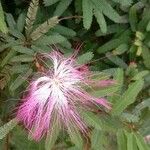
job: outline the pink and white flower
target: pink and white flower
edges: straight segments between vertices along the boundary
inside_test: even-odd
[[[109,109],[111,108],[108,102],[103,98],[98,98],[94,97],[84,90],[84,86],[90,86],[89,83],[97,82],[91,79],[92,75],[87,66],[83,65],[79,65],[73,57],[66,58],[58,52],[53,52],[45,56],[52,61],[52,65],[49,69],[46,74],[33,81],[29,87],[27,96],[23,100],[22,104],[19,106],[17,114],[17,119],[22,122],[25,126],[30,132],[32,136],[35,140],[38,140],[50,130],[51,131],[54,124],[57,123],[60,127],[64,127],[69,130],[72,127],[86,134],[86,125],[83,118],[82,118],[80,113],[85,110],[90,110],[94,107],[101,105]]]

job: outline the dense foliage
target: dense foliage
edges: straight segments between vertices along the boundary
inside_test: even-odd
[[[150,0],[14,0],[10,1],[6,0],[1,0],[0,9],[0,101],[0,149],[9,150],[51,150],[109,150],[146,150],[150,149],[148,137],[150,137],[150,75],[149,71],[150,67]],[[59,49],[64,55],[68,55],[80,47],[78,62],[82,64],[87,64],[93,72],[98,72],[97,79],[107,79],[111,78],[115,80],[117,84],[107,87],[97,88],[93,90],[87,89],[92,95],[99,97],[106,97],[112,105],[112,111],[107,111],[103,110],[96,112],[84,114],[84,118],[89,126],[89,134],[86,138],[80,134],[71,134],[71,137],[64,131],[60,131],[56,128],[54,134],[49,134],[39,142],[35,142],[27,135],[26,130],[22,124],[17,122],[15,118],[15,111],[30,81],[36,73],[42,71],[44,68],[40,55],[42,53],[48,53],[54,49]]]

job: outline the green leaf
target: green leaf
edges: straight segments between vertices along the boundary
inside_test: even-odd
[[[82,113],[83,117],[83,118],[88,125],[97,128],[95,129],[101,130],[102,128],[102,123],[99,117],[94,114],[91,112],[85,112],[85,111]]]
[[[142,58],[143,56],[145,66],[149,69],[150,69],[150,53],[149,48],[145,47],[147,46],[142,46]]]
[[[96,97],[102,97],[106,96],[111,95],[116,92],[118,91],[119,87],[118,85],[114,85],[106,88],[98,89],[94,89],[91,91],[89,91],[91,95],[95,96]]]
[[[128,30],[126,30],[122,33],[121,31],[121,34],[119,38],[115,38],[115,37],[111,39],[111,40],[107,42],[103,45],[98,48],[97,51],[99,54],[107,52],[112,50],[113,49],[117,48],[118,46],[124,43],[128,43],[131,39],[130,40],[131,31],[127,29]]]
[[[122,25],[119,24],[111,24],[113,25],[108,25],[107,28],[107,32],[106,33],[102,33],[102,31],[100,30],[98,30],[95,32],[96,36],[104,36],[115,33],[119,33],[126,29],[128,27],[125,25],[120,24]]]
[[[60,0],[59,4],[58,4],[54,13],[54,16],[61,16],[65,11],[71,3],[73,1],[71,0]]]
[[[64,48],[70,49],[68,50],[71,51],[71,47],[72,47],[71,43],[67,40],[66,40],[62,42],[61,41],[60,46],[62,46]],[[62,48],[61,47],[61,49],[62,49]]]
[[[114,105],[112,110],[112,114],[114,115],[118,115],[122,113],[127,107],[127,106],[131,104],[135,101],[138,94],[142,89],[143,87],[144,81],[142,80],[137,80],[139,81],[135,81],[135,82],[130,84],[128,88],[121,97]]]
[[[43,44],[39,45],[38,44],[36,45],[32,45],[31,47],[35,52],[36,53],[46,53],[44,52],[48,53],[52,51],[53,50],[52,47],[50,47],[46,45],[41,45]]]
[[[132,6],[129,11],[129,21],[132,31],[136,31],[137,25],[138,19],[137,21],[136,7],[134,6]]]
[[[6,20],[8,25],[11,30],[14,30],[16,27],[16,23],[13,16],[9,13],[6,13]]]
[[[94,56],[95,55],[91,52],[86,52],[88,53],[85,53],[78,57],[77,60],[78,64],[85,64],[89,62]]]
[[[137,123],[139,120],[140,119],[138,115],[129,113],[122,113],[121,118],[122,120],[130,123]]]
[[[83,140],[79,131],[74,127],[72,127],[70,126],[67,131],[71,139],[71,140],[75,145],[77,147],[80,149],[83,149]]]
[[[26,47],[20,46],[14,46],[13,49],[18,52],[23,54],[32,55],[33,56],[34,55],[34,51],[31,49]]]
[[[113,49],[113,54],[116,55],[120,55],[127,51],[128,51],[129,47],[129,45],[125,43],[124,43],[120,45],[114,50]]]
[[[120,16],[116,11],[116,9],[115,11],[111,5],[110,5],[108,1],[104,0],[91,0],[95,8],[96,7],[100,12],[104,12],[102,13],[107,16],[107,17],[115,22],[119,23],[120,21],[121,23],[121,17]]]
[[[24,32],[23,31],[25,24],[25,13],[24,12],[20,14],[17,21],[17,28],[20,32]]]
[[[16,50],[15,52],[12,48],[7,54],[6,56],[2,61],[0,65],[2,67],[4,67],[9,61],[16,53]]]
[[[19,55],[12,57],[10,61],[13,62],[30,62],[34,61],[34,57],[32,56],[27,55],[23,54],[25,55]]]
[[[114,2],[119,3],[123,6],[129,6],[134,2],[131,0],[113,0]]]
[[[35,42],[39,45],[48,45],[61,43],[67,40],[64,36],[57,34],[55,35],[44,36],[37,41]]]
[[[116,132],[118,129],[119,128],[123,127],[123,125],[121,121],[121,120],[118,119],[118,118],[110,116],[106,116],[102,115],[101,117],[100,115],[100,119],[102,123],[102,127],[103,131],[109,132],[109,131],[113,133],[117,133]]]
[[[147,25],[146,30],[148,33],[150,30],[150,20]]]
[[[138,24],[138,31],[143,31],[144,30],[145,31],[147,25],[150,19],[150,14],[149,16],[150,10],[150,9],[145,7],[145,8],[142,15],[141,19]]]
[[[52,130],[48,132],[46,137],[45,144],[45,150],[51,150],[53,147],[56,141],[59,134],[60,128],[58,124],[53,124],[53,127],[51,128]]]
[[[97,49],[97,50],[99,54],[104,53],[113,49],[117,47],[124,42],[119,39],[113,39],[109,41]]]
[[[57,25],[59,21],[57,16],[53,17],[49,19],[40,25],[32,32],[30,36],[33,41],[35,41],[45,34],[46,33],[52,28]]]
[[[3,9],[0,1],[0,31],[6,34],[8,31],[8,29],[5,21]]]
[[[136,139],[136,142],[139,149],[140,150],[149,150],[148,144],[147,146],[146,143],[145,144],[143,137],[139,134],[137,133],[135,134],[134,135]]]
[[[54,26],[54,31],[66,36],[72,37],[76,36],[76,32],[73,30],[67,27],[59,25],[58,24],[55,28]]]
[[[126,145],[127,142],[126,137],[123,130],[121,129],[120,128],[117,132],[117,140],[118,150],[127,150],[127,143]]]
[[[99,130],[95,129],[92,131],[91,140],[91,148],[92,150],[96,150],[101,149],[102,145],[103,136],[103,132]]]
[[[18,76],[10,86],[9,88],[11,92],[12,91],[13,92],[14,91],[23,84],[32,73],[33,70],[32,69],[28,69],[30,70],[26,71],[26,73],[24,73]]]
[[[119,91],[120,87],[122,87],[124,79],[123,76],[123,70],[121,69],[116,69],[118,70],[115,69],[114,73],[112,74],[114,77],[115,82],[116,80],[116,84],[113,85],[108,87],[100,88],[93,88],[92,89],[90,88],[86,90],[92,95],[96,97],[102,97],[111,95],[118,91]]]
[[[12,74],[16,74],[26,72],[29,68],[30,66],[27,64],[16,64],[18,65],[13,65],[11,68]]]
[[[11,135],[12,135],[11,141],[10,143],[12,147],[16,150],[44,150],[44,145],[43,147],[44,143],[43,140],[39,141],[38,142],[38,143],[32,140],[33,141],[29,141],[27,137],[27,133],[22,127],[18,125],[19,126],[15,126],[17,127],[13,129],[15,130],[13,130]]]
[[[118,85],[118,92],[119,94],[122,90],[122,89],[124,82],[124,73],[123,69],[119,68],[117,69],[116,70],[114,75],[114,79],[116,82],[117,87]]]
[[[35,22],[38,9],[39,4],[39,0],[32,0],[30,3],[30,5],[27,12],[26,23],[25,29],[27,36],[29,35],[32,30],[34,22]]]
[[[12,120],[0,127],[0,139],[3,139],[18,123],[19,122],[15,119],[12,119]]]
[[[67,149],[68,150],[80,150],[82,149],[78,149],[78,147],[74,146]]]
[[[150,126],[149,125],[150,125],[150,119],[148,115],[147,119],[143,120],[143,122],[142,122],[142,126],[140,127],[139,132],[143,135],[146,136],[150,134]],[[148,114],[149,115],[149,114]]]
[[[142,110],[147,107],[148,108],[150,108],[150,98],[144,100],[136,106],[135,107],[133,110],[133,113],[139,115],[140,115]]]
[[[44,0],[44,2],[43,2],[45,6],[49,6],[54,4],[59,1],[61,0]]]
[[[102,32],[102,33],[106,33],[107,31],[107,24],[103,15],[100,11],[94,10],[94,14],[96,18]]]
[[[144,33],[139,31],[136,31],[136,38],[141,41],[143,41],[145,37]]]
[[[120,58],[119,57],[114,55],[111,53],[107,53],[106,56],[108,59],[118,66],[125,69],[128,67],[126,63]]]
[[[134,150],[134,141],[133,143],[134,137],[132,132],[130,133],[126,131],[125,130],[125,134],[127,139],[127,150]]]
[[[14,41],[13,41],[11,42],[10,42],[6,44],[1,45],[0,48],[0,52],[4,51],[5,50],[10,47],[18,45],[19,44]]]
[[[75,8],[75,12],[78,14],[82,14],[82,1],[80,0],[75,0],[74,4]]]
[[[24,35],[19,31],[16,29],[11,29],[9,30],[10,34],[11,34],[15,37],[19,39],[25,39]]]
[[[91,0],[82,0],[82,4],[83,14],[83,24],[84,28],[89,29],[92,23],[93,15],[93,10],[92,5],[90,1]]]
[[[135,75],[132,79],[133,80],[140,80],[141,79],[145,76],[149,74],[149,71],[145,70],[143,71],[142,71]]]

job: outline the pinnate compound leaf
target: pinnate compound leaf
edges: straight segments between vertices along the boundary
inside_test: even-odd
[[[73,30],[67,27],[59,25],[58,24],[55,28],[54,26],[54,31],[55,31],[63,35],[67,36],[72,37],[76,36],[76,32]]]
[[[17,28],[21,33],[23,31],[25,24],[25,13],[24,12],[20,14],[17,20]]]
[[[14,30],[16,27],[16,23],[13,16],[11,15],[13,14],[7,13],[6,14],[6,20],[8,25],[11,30]]]
[[[123,6],[130,6],[133,2],[133,0],[113,0],[114,2],[119,3]]]
[[[80,64],[85,64],[89,62],[94,56],[95,55],[91,52],[86,52],[88,53],[85,53],[78,57],[77,62]]]
[[[3,7],[2,9],[1,1],[0,3],[0,31],[4,32],[2,33],[7,33],[8,32],[8,28],[7,28],[4,16]]]
[[[137,26],[136,28],[138,20],[137,19],[136,7],[134,6],[132,6],[129,11],[129,21],[132,31],[136,31],[136,30]]]
[[[53,34],[55,35],[44,36],[40,38],[40,39],[36,41],[37,45],[48,45],[61,43],[67,41],[67,39],[63,36],[59,34]]]
[[[0,139],[2,139],[15,127],[18,123],[18,122],[15,118],[13,119],[7,123],[0,127]]]
[[[57,16],[55,17],[53,17],[49,19],[39,26],[32,32],[30,36],[33,41],[35,41],[41,37],[43,35],[49,31],[49,29],[53,28],[54,26],[58,24],[59,21]]]
[[[33,27],[33,25],[35,21],[36,17],[39,4],[39,0],[32,0],[30,3],[30,5],[28,9],[26,20],[26,26],[25,27],[27,35],[28,34],[30,33]]]
[[[104,0],[91,0],[94,6],[95,7],[106,16],[110,19],[114,21],[114,22],[121,23],[122,22],[122,18],[120,16],[116,11],[116,10],[113,9],[113,8],[108,1]]]
[[[149,69],[150,69],[150,53],[149,48],[148,48],[145,46],[143,46],[142,49],[142,58],[143,56],[145,66]]]
[[[13,65],[11,68],[11,73],[14,74],[22,73],[28,70],[30,66],[28,65],[30,64],[16,64],[18,65]]]
[[[146,30],[147,31],[149,32],[150,30],[150,20],[147,25]]]
[[[125,130],[125,134],[127,139],[127,150],[135,150],[134,147],[134,143],[133,140],[134,142],[134,137],[132,132],[130,133],[126,131]]]
[[[35,59],[33,58],[35,57],[24,54],[21,54],[23,55],[19,55],[12,57],[10,61],[13,62],[31,62]]]
[[[32,69],[28,69],[30,70],[26,71],[26,73],[24,73],[18,76],[10,86],[10,88],[9,86],[10,91],[14,92],[15,90],[23,84],[32,73],[33,70]]]
[[[144,84],[144,81],[142,80],[137,80],[139,81],[135,81],[135,82],[130,84],[128,88],[121,97],[114,105],[112,110],[112,114],[114,115],[118,115],[122,113],[127,107],[127,106],[131,104],[135,101],[138,94],[142,89]]]
[[[15,52],[12,48],[12,50],[10,50],[2,61],[0,65],[2,67],[3,67],[10,61],[8,60],[12,60],[10,59],[16,54],[16,50]]]
[[[60,128],[58,125],[59,124],[55,124],[54,126],[53,124],[52,130],[48,132],[46,137],[45,144],[45,150],[51,150],[53,147],[56,141],[59,134]]]
[[[59,4],[58,4],[54,13],[54,16],[61,16],[65,11],[71,3],[73,1],[71,0],[60,0]]]
[[[144,100],[136,106],[135,107],[133,110],[133,113],[139,115],[140,115],[142,110],[147,107],[148,108],[150,109],[150,98]]]
[[[103,145],[105,142],[106,138],[104,136],[104,132],[96,129],[95,128],[92,132],[91,139],[91,146],[92,150],[104,149],[102,148],[104,148]]]
[[[122,113],[121,118],[122,120],[128,122],[133,123],[137,123],[139,120],[140,119],[138,115],[129,113]]]
[[[79,131],[76,129],[74,128],[73,130],[73,127],[69,127],[68,132],[69,135],[71,140],[75,145],[78,149],[83,149],[83,140]]]
[[[86,123],[90,126],[94,127],[99,130],[101,130],[103,125],[102,124],[101,119],[100,121],[99,117],[94,114],[90,112],[83,112],[83,116]]]
[[[111,24],[113,25],[108,25],[107,28],[107,32],[106,33],[102,33],[102,31],[100,30],[98,30],[95,32],[96,36],[104,36],[115,33],[119,33],[127,28],[127,26],[126,25],[118,24]]]
[[[82,2],[83,16],[83,24],[84,28],[89,29],[92,23],[93,15],[93,8],[91,3],[90,0],[83,0]]]
[[[117,47],[124,42],[119,39],[113,39],[109,41],[97,49],[98,53],[101,53],[99,54],[104,53],[113,49]]]
[[[139,150],[149,150],[149,146],[145,143],[143,138],[140,134],[136,133],[133,135],[135,136],[137,145]]]
[[[102,33],[106,33],[107,31],[107,24],[105,20],[104,16],[100,11],[94,10],[94,14],[101,29]]]
[[[124,133],[124,130],[120,129],[117,131],[117,140],[118,150],[127,150],[127,143],[126,145],[127,142],[126,137]]]
[[[118,66],[125,69],[128,67],[126,63],[119,57],[115,55],[114,55],[111,53],[107,53],[106,56],[109,60]]]
[[[138,80],[142,79],[142,78],[150,73],[148,70],[143,70],[145,71],[142,71],[136,74],[132,79],[133,80]]]
[[[43,2],[45,6],[49,6],[54,4],[59,1],[61,0],[44,0],[44,2]]]
[[[30,55],[34,55],[34,51],[31,49],[26,47],[20,46],[14,46],[13,49],[18,52],[24,54]]]
[[[120,55],[127,51],[129,48],[128,44],[124,43],[120,45],[114,50],[113,49],[113,54],[116,55]]]

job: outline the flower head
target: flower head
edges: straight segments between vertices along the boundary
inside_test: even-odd
[[[50,67],[46,74],[33,81],[29,87],[29,91],[27,95],[23,100],[23,102],[20,106],[17,113],[17,117],[19,121],[23,122],[26,128],[31,132],[32,136],[35,140],[39,140],[42,136],[48,132],[48,130],[52,130],[53,125],[56,123],[60,126],[68,129],[69,130],[74,128],[78,129],[82,132],[86,133],[86,125],[83,120],[80,114],[81,111],[88,110],[97,105],[101,105],[109,109],[110,107],[109,103],[103,98],[98,98],[94,97],[84,90],[84,86],[88,86],[89,84],[94,82],[91,77],[91,73],[86,65],[79,65],[73,57],[66,58],[61,54],[57,52],[53,52],[46,55],[52,62],[52,67]]]

